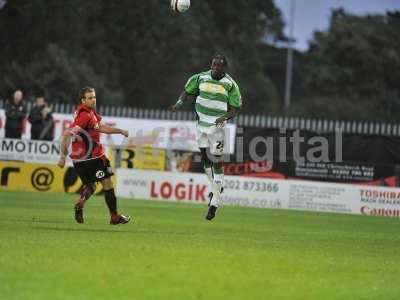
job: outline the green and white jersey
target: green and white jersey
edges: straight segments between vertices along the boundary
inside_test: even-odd
[[[198,123],[199,127],[207,128],[208,127],[215,126],[215,121],[220,117],[225,116],[228,110],[228,104],[233,107],[240,108],[242,104],[241,94],[237,84],[227,73],[221,80],[214,80],[211,75],[211,70],[191,76],[185,86],[185,91],[189,94],[198,94],[196,100],[195,109],[199,119]]]

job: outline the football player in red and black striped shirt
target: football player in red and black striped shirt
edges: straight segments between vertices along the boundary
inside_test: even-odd
[[[128,131],[113,127],[108,126],[101,122],[102,118],[95,110],[96,102],[96,96],[94,88],[89,87],[85,87],[80,90],[79,97],[79,105],[76,109],[74,115],[74,120],[69,129],[63,135],[61,146],[61,155],[58,164],[62,169],[65,165],[65,162],[71,140],[72,138],[72,151],[70,156],[73,161],[73,165],[83,184],[78,202],[75,205],[75,218],[78,223],[84,223],[83,210],[85,203],[95,190],[95,182],[101,182],[104,191],[105,200],[110,212],[111,217],[110,224],[122,224],[130,222],[130,217],[122,215],[117,212],[117,201],[112,182],[110,178],[113,174],[109,161],[104,152],[104,149],[100,142],[100,133],[115,134],[121,134],[128,138]]]

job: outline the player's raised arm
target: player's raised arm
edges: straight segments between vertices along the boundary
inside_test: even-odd
[[[110,134],[120,134],[126,136],[124,137],[128,137],[129,136],[129,132],[126,130],[125,130],[118,128],[109,126],[103,123],[100,123],[99,127],[99,131],[103,133]]]
[[[189,94],[185,91],[183,91],[179,97],[177,102],[175,104],[170,107],[170,110],[174,112],[178,110],[187,102],[193,101],[197,96],[198,95],[193,94]]]
[[[186,102],[192,101],[196,98],[199,93],[199,74],[194,74],[196,75],[191,76],[185,85],[184,90],[180,95],[177,102],[173,105],[169,109],[174,112],[181,108],[184,104]]]

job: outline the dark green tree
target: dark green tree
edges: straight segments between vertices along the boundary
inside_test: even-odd
[[[397,83],[400,79],[400,12],[389,12],[385,15],[377,15],[359,16],[348,13],[341,9],[333,10],[329,29],[325,32],[316,32],[310,46],[310,50],[306,55],[306,63],[304,77],[305,87],[307,98],[300,104],[292,109],[296,112],[301,112],[314,115],[327,116],[331,118],[349,118],[395,120],[399,119],[399,87]]]
[[[245,101],[252,104],[245,107],[247,111],[267,112],[276,109],[279,100],[276,86],[263,71],[261,47],[266,38],[273,40],[281,39],[283,24],[280,12],[271,0],[230,1],[228,5],[219,1],[194,1],[189,11],[184,14],[174,13],[169,6],[169,1],[148,0],[144,1],[74,0],[64,1],[23,0],[8,2],[0,12],[0,64],[4,80],[0,82],[0,96],[4,98],[14,89],[20,87],[31,93],[37,86],[44,87],[54,100],[73,102],[78,86],[91,84],[98,89],[100,103],[122,104],[137,107],[163,108],[175,101],[188,77],[192,74],[209,68],[210,58],[217,52],[222,52],[228,57],[231,66],[229,71],[240,84]]]

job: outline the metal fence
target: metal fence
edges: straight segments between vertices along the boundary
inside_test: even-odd
[[[349,133],[375,135],[400,136],[400,124],[396,123],[359,121],[347,121],[294,117],[274,116],[240,113],[233,121],[236,125],[245,127],[274,128],[299,129],[313,131],[321,133],[326,132],[332,132],[336,130],[340,130],[345,133]],[[180,111],[173,113],[164,109],[151,109],[137,108],[109,105],[103,105],[97,107],[98,112],[104,116],[125,117],[129,118],[150,119],[177,120],[195,120],[195,113],[191,111]],[[53,110],[58,113],[72,113],[75,107],[73,104],[65,103],[54,103]],[[4,108],[5,101],[0,100],[0,108]],[[33,102],[27,102],[28,110],[32,107]]]

